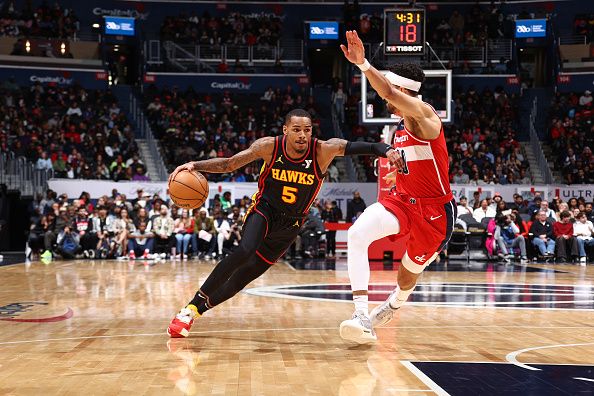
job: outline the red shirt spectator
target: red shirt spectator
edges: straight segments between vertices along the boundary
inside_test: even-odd
[[[558,237],[566,235],[569,236],[573,236],[573,224],[570,222],[566,223],[560,222],[562,221],[558,221],[553,224],[553,230],[555,237]]]

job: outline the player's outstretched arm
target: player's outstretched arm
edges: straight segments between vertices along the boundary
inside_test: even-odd
[[[218,158],[206,160],[190,162],[178,166],[172,173],[169,178],[170,181],[178,172],[184,170],[214,173],[226,173],[231,172],[259,159],[270,161],[274,147],[274,137],[264,137],[257,140],[248,148],[228,158]]]
[[[400,154],[389,145],[385,143],[381,142],[372,143],[368,142],[351,142],[343,139],[333,138],[326,141],[320,141],[321,147],[321,162],[329,164],[336,156],[355,155],[373,155],[386,158],[399,169],[404,169],[404,162]]]
[[[412,97],[396,89],[384,75],[370,64],[365,58],[365,50],[363,44],[356,31],[346,31],[347,46],[341,44],[341,48],[346,58],[352,63],[360,67],[369,81],[371,85],[381,97],[388,101],[404,113],[413,117],[432,117],[434,114],[430,108],[417,98]]]

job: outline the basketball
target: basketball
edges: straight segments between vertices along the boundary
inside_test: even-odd
[[[176,205],[185,209],[192,209],[197,208],[203,205],[207,198],[209,193],[209,187],[206,178],[199,172],[183,170],[177,173],[168,186],[169,195]]]

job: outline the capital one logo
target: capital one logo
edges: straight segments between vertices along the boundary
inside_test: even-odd
[[[531,31],[531,28],[527,26],[523,25],[519,25],[518,27],[517,25],[517,32],[520,33],[527,33]]]

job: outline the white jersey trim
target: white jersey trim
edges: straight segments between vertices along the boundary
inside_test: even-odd
[[[442,181],[441,179],[441,175],[438,168],[431,146],[429,146],[430,152],[431,150],[432,159],[436,172],[439,183],[442,189],[443,194],[445,195],[447,194]]]
[[[411,161],[432,160],[434,159],[434,157],[430,146],[422,145],[414,145],[410,146],[400,147],[400,150],[403,150],[406,156],[406,160],[407,162]]]

